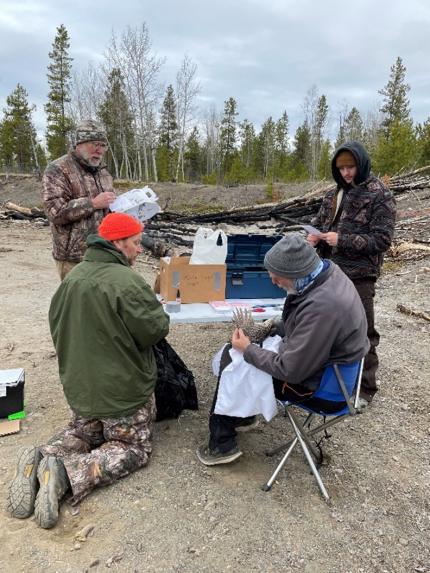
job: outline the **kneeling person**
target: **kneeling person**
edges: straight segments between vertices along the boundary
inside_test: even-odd
[[[348,363],[360,360],[368,352],[367,325],[365,311],[353,283],[332,261],[321,260],[312,246],[298,233],[289,233],[267,252],[264,263],[273,283],[284,289],[287,293],[281,320],[277,324],[277,332],[282,338],[277,353],[252,343],[240,328],[234,330],[231,342],[233,348],[242,353],[245,361],[272,376],[275,396],[283,401],[307,402],[312,405],[313,396],[319,385],[324,368],[331,362]],[[197,450],[198,459],[205,465],[229,463],[242,455],[236,443],[236,429],[250,423],[253,419],[214,414],[217,398],[216,391],[211,411],[209,425],[210,434],[209,441]],[[222,367],[228,365],[226,360]]]
[[[99,228],[99,234],[88,236],[85,259],[69,273],[53,296],[49,312],[51,333],[58,356],[60,378],[67,401],[73,412],[73,417],[67,428],[45,445],[24,450],[20,456],[15,477],[9,489],[9,510],[14,517],[25,518],[35,512],[37,523],[44,528],[52,528],[58,520],[59,501],[69,489],[72,504],[78,503],[96,487],[108,485],[147,464],[152,450],[152,434],[156,411],[154,393],[157,376],[157,369],[152,346],[165,337],[169,329],[169,319],[149,285],[131,268],[141,250],[142,223],[128,215],[113,212],[104,218]]]

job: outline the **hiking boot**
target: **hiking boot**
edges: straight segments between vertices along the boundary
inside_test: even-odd
[[[211,450],[208,445],[204,444],[197,449],[196,454],[200,462],[208,466],[216,465],[221,464],[227,464],[233,462],[241,456],[243,452],[236,447],[233,448],[227,452],[220,452],[218,448]]]
[[[8,492],[8,503],[7,508],[14,518],[23,519],[30,517],[34,513],[35,500],[38,488],[37,471],[39,463],[42,457],[38,447],[30,447],[22,450],[19,456],[14,478],[10,484]]]
[[[236,432],[240,432],[242,433],[254,430],[258,427],[260,422],[256,416],[255,416],[248,418],[244,418],[242,422],[241,422],[237,425],[235,427]]]
[[[40,527],[47,529],[54,527],[58,521],[59,513],[59,502],[70,487],[70,483],[67,476],[66,470],[62,461],[54,456],[48,456],[43,458],[39,465],[37,475],[39,482],[39,491],[36,498],[35,505],[35,513],[36,521]]]

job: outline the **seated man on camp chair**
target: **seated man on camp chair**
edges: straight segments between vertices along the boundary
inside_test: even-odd
[[[313,247],[298,233],[288,233],[267,252],[264,263],[273,283],[284,289],[287,294],[281,319],[273,325],[271,334],[278,334],[282,337],[277,353],[253,343],[240,327],[234,330],[231,342],[233,349],[242,353],[244,361],[272,376],[275,396],[282,401],[290,400],[306,403],[311,407],[321,406],[336,410],[332,402],[320,404],[325,401],[312,397],[318,386],[325,367],[330,363],[346,364],[360,360],[368,352],[367,325],[365,311],[353,283],[332,261],[320,259]],[[197,457],[205,466],[229,463],[243,455],[236,443],[236,429],[252,424],[252,418],[239,418],[215,413],[219,381],[211,411],[209,423],[210,436],[209,441],[197,449]],[[221,369],[228,364],[224,359]]]

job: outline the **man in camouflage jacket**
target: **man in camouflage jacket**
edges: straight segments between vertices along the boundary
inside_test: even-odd
[[[312,224],[321,231],[320,235],[312,234],[308,235],[308,240],[313,246],[317,246],[321,256],[332,259],[353,282],[359,294],[366,312],[370,349],[365,360],[362,382],[361,401],[362,408],[371,401],[377,390],[376,373],[379,361],[376,351],[380,337],[374,325],[374,306],[375,284],[380,274],[384,256],[391,244],[394,232],[396,209],[394,197],[381,181],[370,173],[371,167],[370,159],[364,147],[358,142],[351,141],[337,149],[332,160],[332,173],[337,185],[336,189],[328,192],[324,198],[319,211]]]
[[[53,254],[61,280],[78,263],[82,260],[86,247],[86,239],[89,234],[96,233],[101,220],[108,212],[108,205],[114,201],[113,181],[102,162],[107,146],[106,136],[102,127],[92,120],[87,120],[78,124],[75,135],[75,147],[65,155],[49,164],[44,172],[42,198],[46,214],[50,222],[53,240]]]
[[[20,455],[15,476],[9,488],[9,510],[16,518],[27,518],[34,512],[37,524],[44,528],[52,528],[58,521],[60,500],[70,490],[72,504],[78,503],[96,487],[106,486],[146,465],[152,452],[152,434],[156,411],[154,392],[157,376],[157,367],[152,346],[168,335],[169,319],[152,290],[142,277],[130,268],[141,251],[142,224],[131,216],[121,213],[111,213],[101,222],[98,235],[90,235],[87,240],[88,247],[83,261],[70,272],[54,294],[49,311],[50,328],[58,358],[60,377],[64,393],[73,415],[68,427],[44,445],[25,449]]]

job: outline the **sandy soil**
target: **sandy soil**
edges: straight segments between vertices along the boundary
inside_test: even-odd
[[[254,205],[267,202],[269,198],[266,184],[246,185],[226,188],[212,185],[194,184],[159,183],[161,184],[149,184],[159,198],[159,203],[162,209],[181,212],[190,208],[197,210],[209,205],[212,210]],[[42,188],[41,181],[32,176],[7,176],[0,174],[0,204],[7,201],[11,201],[22,206],[31,207],[42,206],[41,195]],[[274,200],[292,197],[302,193],[313,187],[313,182],[308,183],[290,184],[275,183],[273,187]],[[121,193],[132,188],[133,183],[123,184],[115,183],[117,192]],[[142,184],[135,183],[139,188]]]
[[[259,489],[274,469],[277,459],[265,457],[264,450],[282,442],[291,433],[282,415],[239,439],[245,455],[232,466],[208,468],[198,464],[194,451],[207,435],[207,416],[215,384],[210,368],[210,359],[229,334],[229,325],[178,325],[171,328],[169,340],[195,374],[201,403],[199,412],[185,412],[178,421],[163,421],[156,426],[154,455],[148,467],[110,487],[96,491],[82,503],[77,514],[65,503],[57,527],[48,531],[39,529],[32,518],[22,521],[10,518],[5,510],[6,488],[13,474],[18,448],[43,442],[68,422],[69,413],[58,378],[56,359],[48,329],[47,313],[51,296],[59,284],[51,254],[50,229],[25,222],[0,222],[0,287],[1,297],[0,368],[25,367],[27,414],[20,433],[0,438],[0,571],[73,572],[112,570],[123,572],[199,573],[296,571],[321,573],[342,572],[430,572],[429,452],[430,422],[430,399],[429,322],[401,314],[395,309],[398,302],[428,313],[430,277],[428,259],[407,263],[381,278],[377,292],[377,322],[382,335],[380,350],[380,390],[371,407],[364,414],[333,430],[332,438],[326,443],[327,463],[321,473],[332,499],[330,505],[324,502],[299,450],[295,453],[269,494]],[[151,283],[156,260],[143,256],[137,270]],[[74,536],[87,525],[95,526],[86,542],[77,543]]]

